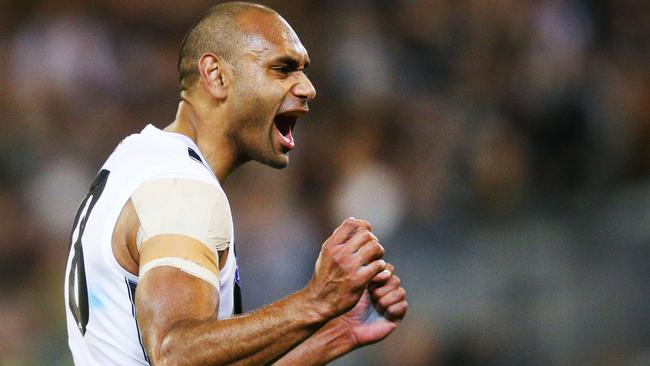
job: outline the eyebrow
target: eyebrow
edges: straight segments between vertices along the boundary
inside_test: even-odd
[[[300,61],[297,59],[293,57],[289,56],[283,56],[276,59],[276,62],[285,64],[292,69],[296,69],[295,70],[299,69],[300,65]],[[304,69],[308,68],[310,64],[310,60],[308,59],[307,59],[304,64]]]

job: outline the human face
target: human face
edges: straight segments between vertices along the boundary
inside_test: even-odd
[[[315,97],[315,89],[303,71],[309,66],[310,61],[306,50],[291,27],[281,17],[265,15],[262,19],[258,19],[248,24],[244,23],[242,27],[251,26],[246,38],[247,51],[235,63],[236,77],[230,97],[233,107],[232,112],[235,122],[232,136],[235,140],[239,155],[244,160],[254,160],[276,168],[285,168],[290,160],[288,154],[295,146],[293,131],[298,118],[308,112],[307,102]]]

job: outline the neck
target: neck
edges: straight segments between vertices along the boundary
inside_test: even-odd
[[[209,166],[222,185],[233,170],[243,164],[235,147],[234,141],[228,137],[225,126],[221,123],[216,122],[220,118],[215,118],[211,121],[204,117],[204,114],[188,100],[183,98],[179,104],[175,120],[168,126],[164,130],[168,132],[173,132],[185,135],[194,141],[205,158]],[[205,113],[206,116],[210,114]]]

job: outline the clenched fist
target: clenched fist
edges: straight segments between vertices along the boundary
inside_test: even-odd
[[[314,274],[307,287],[317,302],[319,311],[328,318],[333,318],[348,311],[357,304],[371,280],[386,268],[386,263],[381,259],[384,254],[384,250],[373,233],[370,225],[367,221],[349,218],[342,223],[324,243],[315,266]]]
[[[395,274],[395,267],[388,263],[385,270],[373,278],[357,305],[350,311],[332,320],[330,326],[335,326],[339,323],[344,323],[351,340],[351,349],[356,348],[382,340],[395,330],[406,313],[408,305],[406,301],[406,291],[401,285],[401,281]],[[374,320],[368,319],[368,315],[374,307],[383,316]]]

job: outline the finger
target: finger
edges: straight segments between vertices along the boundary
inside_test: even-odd
[[[408,306],[408,304],[406,300],[399,302],[390,306],[385,310],[384,315],[389,321],[397,322],[403,319],[406,313]]]
[[[358,270],[358,274],[360,277],[364,287],[367,286],[368,282],[374,277],[381,272],[385,270],[386,262],[381,259],[372,262],[365,266],[363,266]]]
[[[360,219],[356,219],[356,223],[357,223],[359,228],[364,228],[372,232],[372,227],[370,223],[366,220]]]
[[[384,255],[385,251],[383,247],[376,241],[373,240],[363,245],[352,257],[355,265],[359,266],[363,266],[375,260],[382,259]]]
[[[391,277],[394,272],[394,267],[391,263],[386,263],[386,269],[380,273],[372,279],[368,286],[368,291],[371,292],[382,286],[386,284],[386,283]]]
[[[373,300],[377,300],[381,298],[390,292],[400,287],[401,281],[398,276],[392,275],[385,283],[385,284],[374,289],[371,289],[370,293],[373,299]]]
[[[371,232],[365,228],[359,228],[345,243],[346,249],[351,253],[355,253],[366,243],[370,241],[378,241],[377,237]]]
[[[325,244],[332,243],[335,245],[346,242],[353,234],[357,229],[362,228],[371,229],[370,225],[367,221],[355,219],[354,217],[349,217],[343,221],[341,225],[336,229]]]
[[[376,306],[380,311],[384,311],[391,306],[404,300],[406,295],[406,291],[400,287],[379,298],[376,302]]]
[[[377,274],[376,276],[371,279],[369,284],[368,285],[368,293],[370,294],[377,289],[382,286],[389,280],[392,275],[389,270],[385,269]],[[388,264],[385,265],[388,267]]]
[[[388,269],[389,264],[387,264],[386,267],[387,269],[384,270],[371,279],[371,284],[375,286],[375,288],[379,287],[379,286],[387,281],[391,278],[392,274]]]
[[[368,285],[367,289],[370,295],[374,290],[375,290],[380,287],[388,281],[392,275],[391,272],[386,269],[385,269],[370,280],[370,282]]]

